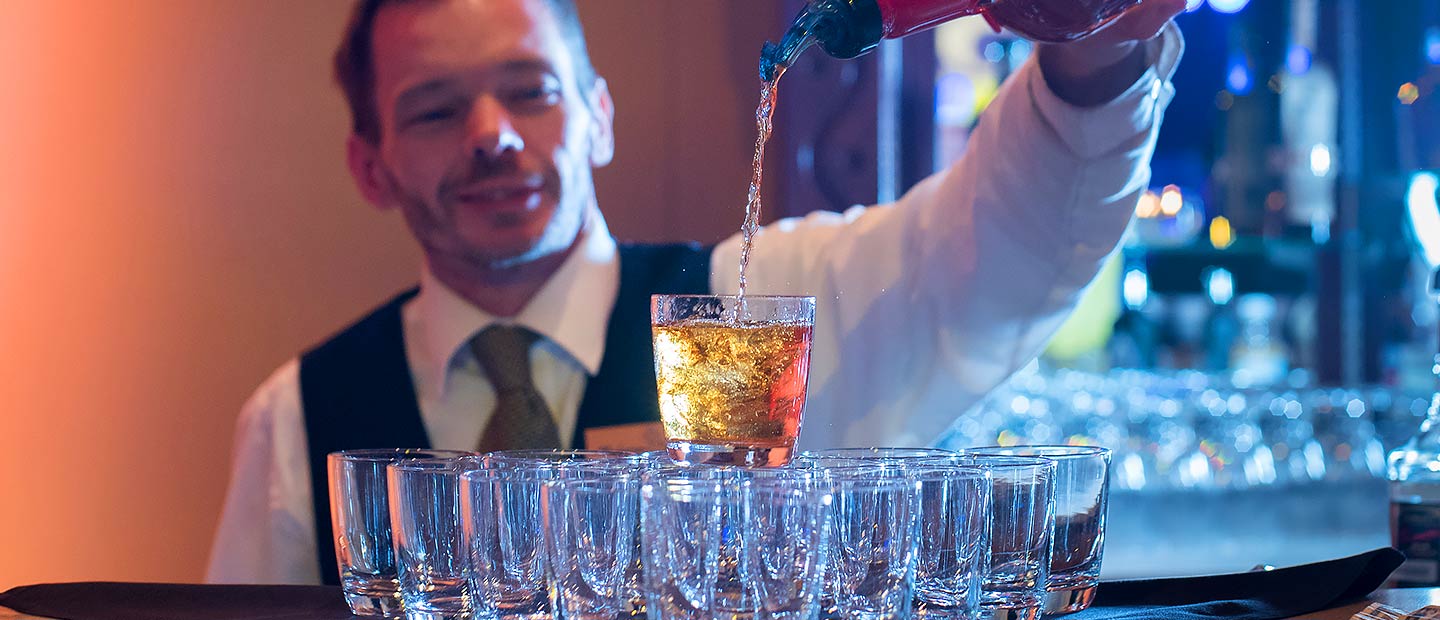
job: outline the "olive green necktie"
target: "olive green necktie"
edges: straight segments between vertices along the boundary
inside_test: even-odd
[[[559,430],[545,402],[533,384],[530,362],[530,347],[539,336],[523,328],[497,325],[484,329],[470,341],[471,350],[494,389],[496,400],[495,406],[479,442],[478,450],[483,452],[520,449],[557,449],[561,447]]]

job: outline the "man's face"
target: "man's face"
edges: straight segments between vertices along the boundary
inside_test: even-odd
[[[368,199],[384,208],[399,208],[430,260],[490,268],[519,265],[569,249],[577,238],[587,206],[595,200],[591,169],[608,163],[612,146],[610,101],[602,81],[588,92],[580,92],[574,57],[544,0],[436,0],[386,5],[377,16],[373,32],[374,92],[381,134],[378,146],[352,136],[350,147],[350,166]]]

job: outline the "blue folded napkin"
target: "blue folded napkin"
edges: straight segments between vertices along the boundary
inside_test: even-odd
[[[1396,549],[1384,548],[1351,557],[1273,570],[1199,577],[1105,582],[1100,585],[1095,603],[1091,608],[1068,617],[1068,620],[1208,620],[1220,618],[1244,620],[1270,620],[1290,617],[1330,608],[1361,599],[1382,585],[1404,559]]]
[[[1102,583],[1094,606],[1065,620],[1208,620],[1220,618],[1247,620],[1273,620],[1313,612],[1361,599],[1381,585],[1404,558],[1395,549],[1380,549],[1352,557],[1270,571],[1201,577],[1111,582]],[[69,620],[339,620],[351,618],[338,586],[303,586],[202,585],[92,582],[21,586],[0,594],[0,605],[27,614]]]

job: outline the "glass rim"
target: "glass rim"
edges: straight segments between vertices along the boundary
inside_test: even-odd
[[[642,479],[639,486],[639,491],[642,497],[648,500],[658,497],[675,496],[679,495],[688,498],[695,497],[718,500],[726,494],[734,491],[730,489],[719,479],[702,479],[668,478],[666,479]]]
[[[803,479],[814,478],[820,474],[820,470],[814,468],[783,466],[779,467],[735,467],[735,477],[742,481],[758,479],[762,480],[795,479],[799,478]]]
[[[898,472],[893,476],[886,476],[856,475],[856,469],[848,469],[837,472],[842,475],[838,477],[826,473],[824,482],[835,488],[837,493],[842,489],[846,490],[857,489],[887,489],[891,488],[908,489],[919,489],[920,481],[902,472]]]
[[[466,457],[423,457],[421,458],[403,458],[387,463],[387,469],[402,472],[416,472],[457,473],[463,470]]]
[[[635,454],[637,461],[643,464],[656,464],[657,466],[678,465],[678,462],[674,461],[669,453],[668,449],[660,449],[656,450],[650,450]]]
[[[914,464],[922,463],[933,459],[954,459],[957,455],[951,455],[947,457],[917,457],[908,459],[867,457],[861,456],[842,456],[818,455],[803,453],[795,457],[794,463],[801,467],[823,471],[840,470],[851,470],[862,469],[902,473],[907,463]]]
[[[806,459],[813,462],[825,460],[834,461],[854,461],[856,466],[872,465],[879,463],[907,466],[932,462],[941,462],[961,456],[959,452],[937,448],[912,448],[882,447],[858,448],[834,448],[800,452],[795,456],[797,460]]]
[[[518,468],[491,468],[482,467],[461,470],[457,472],[459,479],[473,483],[531,483],[548,484],[559,480],[554,467],[544,467],[532,469]]]
[[[626,461],[638,455],[634,452],[618,450],[562,449],[526,449],[518,450],[489,452],[480,454],[482,463],[487,465],[493,461],[504,464],[517,463],[527,463],[556,466],[568,463],[600,462],[613,461],[617,462]]]
[[[799,501],[803,503],[813,503],[828,506],[834,504],[835,491],[827,487],[810,485],[802,486],[776,485],[764,485],[757,487],[745,485],[741,491],[748,501],[765,503],[779,499],[783,501]]]
[[[891,458],[883,455],[890,453],[912,453],[918,456],[943,455],[957,455],[957,451],[931,447],[908,447],[886,446],[876,446],[874,447],[848,447],[826,448],[815,450],[808,450],[804,453],[820,456],[847,456],[851,454],[862,455],[870,454],[880,458]],[[909,458],[904,456],[892,458]]]
[[[1046,458],[1058,461],[1089,458],[1099,456],[1109,456],[1113,452],[1110,448],[1101,446],[1034,445],[1024,445],[1022,446],[986,446],[967,449],[969,454],[980,456],[1009,456]]]
[[[979,454],[962,450],[959,455],[963,459],[972,459],[977,461],[986,460],[981,465],[986,467],[1008,469],[1012,468],[1043,467],[1055,468],[1059,466],[1056,459],[1045,456],[1002,454]]]
[[[547,488],[553,488],[563,492],[570,491],[615,490],[625,488],[632,488],[638,490],[640,484],[639,475],[621,474],[620,475],[595,478],[570,478],[554,480],[552,485],[548,485]]]
[[[667,464],[645,468],[640,474],[644,482],[661,482],[671,480],[688,480],[705,481],[726,480],[736,476],[736,472],[743,468],[732,466],[700,466],[673,464]]]
[[[337,451],[327,454],[327,460],[376,463],[388,463],[399,460],[427,460],[458,459],[479,454],[471,451],[419,448],[377,449],[369,448]]]
[[[957,456],[955,462],[947,463],[932,461],[921,462],[906,470],[906,475],[920,479],[927,480],[949,477],[944,475],[964,474],[957,477],[966,478],[974,477],[981,479],[991,478],[991,473],[984,465],[977,462],[967,462]]]
[[[553,456],[565,457],[584,456],[631,456],[637,454],[632,451],[621,450],[576,448],[572,449],[556,449],[537,448],[531,449],[504,450],[481,453],[482,456],[502,458],[541,458]]]
[[[749,300],[782,301],[807,301],[814,303],[817,298],[811,295],[780,295],[758,294],[747,294],[743,296],[736,294],[662,294],[658,293],[651,295],[652,302],[660,300],[698,299]]]

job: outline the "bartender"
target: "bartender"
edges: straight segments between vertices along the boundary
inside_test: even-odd
[[[614,155],[614,104],[604,79],[592,67],[573,0],[360,0],[335,57],[335,71],[352,113],[346,160],[360,192],[375,208],[400,212],[425,258],[418,285],[280,367],[241,409],[231,479],[207,575],[212,582],[334,583],[325,503],[324,455],[333,449],[389,446],[479,450],[578,447],[642,438],[658,419],[647,301],[652,293],[733,293],[737,288],[739,235],[713,245],[619,245],[607,229],[591,175]],[[814,296],[817,302],[807,415],[799,447],[930,444],[970,405],[1035,356],[1120,238],[1150,177],[1149,163],[1184,43],[1170,19],[1184,9],[1184,0],[1145,0],[1098,33],[1077,42],[1044,46],[1006,82],[976,128],[965,158],[924,180],[894,203],[814,214],[765,226],[756,237],[746,292]],[[624,208],[672,209],[684,206],[657,204]]]

